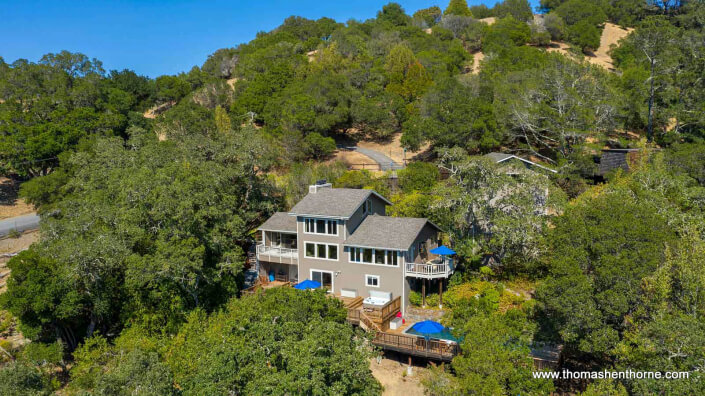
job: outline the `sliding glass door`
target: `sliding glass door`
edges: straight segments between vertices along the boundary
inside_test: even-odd
[[[333,273],[331,272],[325,271],[311,270],[311,280],[321,283],[322,287],[332,292],[333,290]]]

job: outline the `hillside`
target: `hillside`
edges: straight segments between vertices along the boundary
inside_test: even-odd
[[[289,16],[276,28],[214,52],[187,72],[150,78],[127,69],[105,70],[100,60],[66,50],[8,64],[0,57],[0,205],[0,218],[36,209],[42,231],[0,241],[0,368],[0,395],[148,394],[178,396],[209,394],[266,395],[636,395],[705,394],[702,367],[705,356],[705,99],[705,2],[543,0],[540,19],[527,0],[505,0],[491,7],[453,0],[409,13],[398,3],[387,4],[365,21]],[[624,378],[606,381],[535,378],[542,368],[554,371],[680,373],[681,377],[667,380]],[[140,30],[122,14],[100,16],[117,25]],[[164,3],[163,11],[189,19],[183,8]],[[306,280],[320,282],[305,292],[291,286]],[[66,20],[44,21],[57,33]],[[385,296],[386,303],[367,305],[374,296]],[[210,18],[213,8],[194,3]],[[433,367],[430,355],[446,362]]]

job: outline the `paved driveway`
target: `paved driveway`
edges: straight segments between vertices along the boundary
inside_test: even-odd
[[[38,228],[39,226],[40,217],[36,214],[29,214],[27,215],[19,216],[2,220],[0,220],[0,237],[7,235],[12,229],[22,232],[24,231]]]
[[[378,151],[370,149],[355,146],[347,147],[347,148],[358,152],[369,157],[379,164],[382,171],[391,170],[397,170],[405,167],[401,164],[396,162],[392,159],[386,155]]]

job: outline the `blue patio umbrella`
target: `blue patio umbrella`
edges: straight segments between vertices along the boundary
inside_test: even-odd
[[[314,289],[320,288],[321,287],[321,283],[316,281],[310,280],[307,279],[295,285],[294,288],[301,290]]]
[[[430,250],[430,253],[440,255],[453,255],[457,253],[444,245],[441,246]]]
[[[437,322],[429,320],[424,320],[426,321],[419,322],[413,325],[412,329],[419,333],[423,334],[425,336],[432,334],[441,333],[445,329],[444,326]]]

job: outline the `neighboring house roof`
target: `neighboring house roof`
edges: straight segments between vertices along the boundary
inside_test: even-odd
[[[427,223],[440,231],[438,227],[424,218],[412,218],[371,215],[366,217],[349,238],[345,241],[344,245],[349,246],[376,248],[382,248],[398,250],[407,250],[412,244]]]
[[[284,232],[297,233],[297,226],[296,217],[294,217],[285,212],[276,212],[264,223],[257,229],[261,230],[272,231]]]
[[[598,175],[604,175],[616,169],[620,168],[628,172],[630,168],[630,163],[634,161],[635,156],[639,154],[640,149],[603,149],[598,168]]]
[[[392,205],[388,200],[372,190],[362,189],[336,188],[323,188],[314,193],[308,194],[290,210],[289,215],[312,216],[338,218],[346,219],[350,218],[361,205],[372,195],[376,196],[387,204]]]
[[[497,152],[493,152],[485,155],[485,157],[492,159],[496,163],[502,163],[511,159],[517,159],[523,162],[528,165],[537,167],[553,173],[557,173],[557,171],[544,166],[534,162],[517,156],[512,154],[502,153]]]

